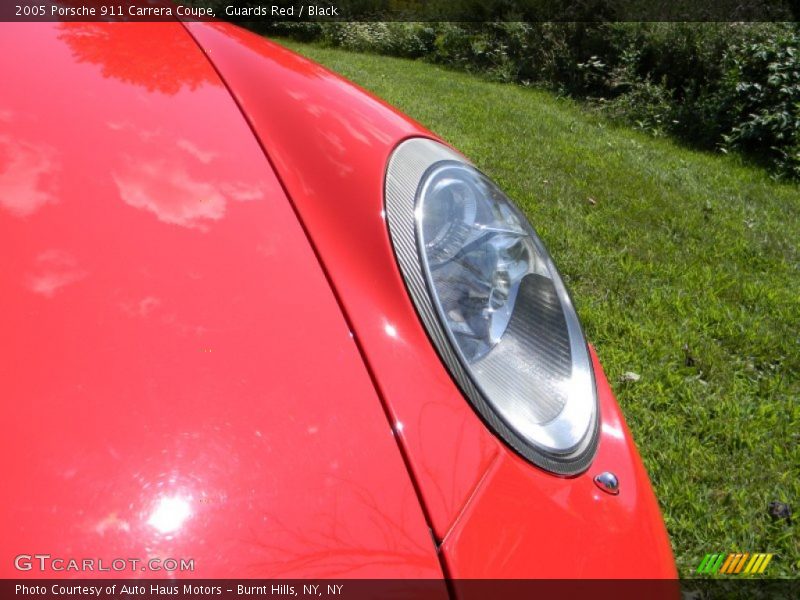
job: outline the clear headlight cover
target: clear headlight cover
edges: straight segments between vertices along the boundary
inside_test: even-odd
[[[391,157],[386,177],[386,207],[391,237],[406,284],[434,344],[462,390],[488,424],[519,453],[543,468],[562,474],[574,474],[587,468],[596,448],[598,409],[590,356],[572,302],[549,255],[527,220],[493,183],[452,150],[431,140],[416,138],[400,144]]]

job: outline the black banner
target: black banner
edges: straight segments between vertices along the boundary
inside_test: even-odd
[[[55,0],[6,0],[0,4],[0,21],[155,21],[219,19],[230,21],[254,23],[350,21],[476,22],[497,21],[525,21],[529,22],[558,21],[606,22],[637,21],[800,21],[800,0],[718,0],[708,3],[691,0]]]
[[[446,600],[450,598],[462,600],[482,600],[488,598],[506,600],[541,598],[580,598],[624,600],[693,600],[740,599],[788,600],[800,597],[800,580],[738,579],[714,579],[681,580],[351,580],[342,579],[308,580],[206,580],[125,580],[121,579],[3,580],[0,584],[0,598],[32,598],[59,600],[80,598],[111,599],[194,599],[198,598],[243,599],[263,598],[309,600]]]

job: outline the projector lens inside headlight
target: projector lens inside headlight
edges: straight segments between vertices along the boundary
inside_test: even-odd
[[[453,151],[431,140],[411,139],[400,145],[390,159],[386,183],[387,219],[398,259],[412,298],[438,350],[460,387],[489,425],[515,450],[539,466],[566,475],[586,469],[595,451],[598,413],[591,361],[573,305],[549,255],[524,216],[492,182]]]

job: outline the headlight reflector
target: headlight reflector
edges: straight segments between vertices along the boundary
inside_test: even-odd
[[[516,451],[538,465],[563,475],[585,470],[595,453],[598,416],[597,403],[590,357],[574,308],[556,268],[535,232],[509,199],[486,177],[453,151],[431,140],[416,138],[400,144],[390,159],[386,181],[386,206],[390,232],[403,275],[415,304],[438,351],[466,396],[488,423]]]

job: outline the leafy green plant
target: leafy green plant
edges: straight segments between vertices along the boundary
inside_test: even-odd
[[[781,174],[800,179],[800,37],[796,29],[772,36],[765,40],[735,48],[731,61],[730,82],[733,87],[733,102],[738,114],[737,122],[724,138],[725,145],[752,152],[766,151]]]
[[[356,51],[423,59],[449,67],[483,75],[493,80],[545,87],[564,95],[586,100],[615,119],[656,135],[668,134],[703,149],[742,152],[772,169],[775,175],[800,178],[800,34],[795,23],[624,23],[499,21],[482,23],[426,23],[388,22],[273,24],[272,32]]]

